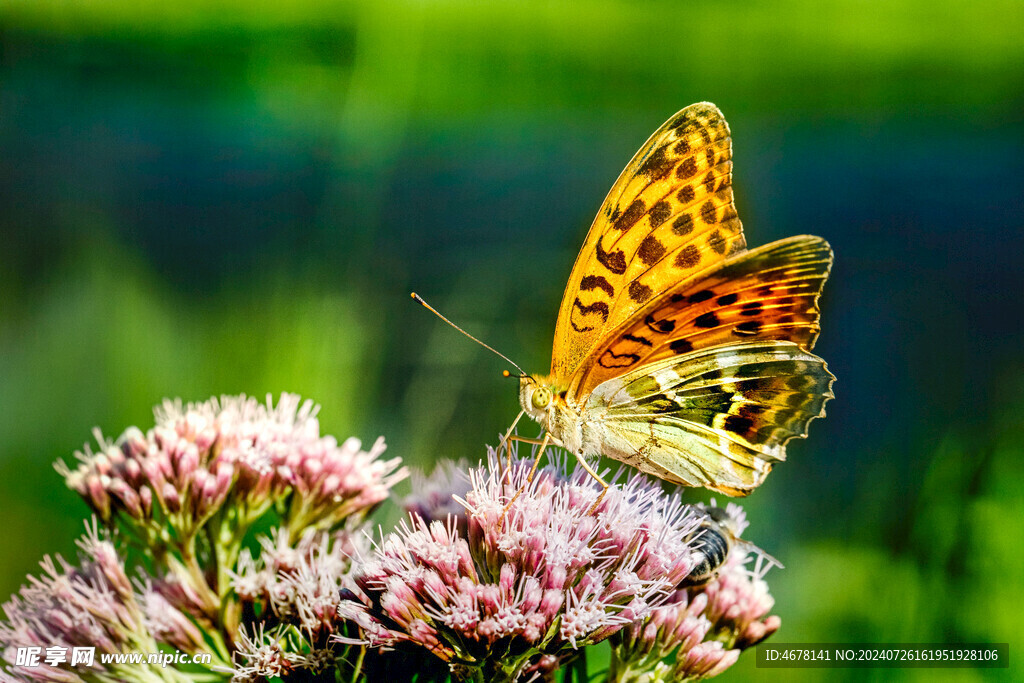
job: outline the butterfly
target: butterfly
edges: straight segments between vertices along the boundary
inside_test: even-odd
[[[542,444],[537,459],[549,444],[566,448],[607,489],[607,485],[586,460],[602,454],[670,482],[742,497],[760,485],[775,463],[785,460],[787,441],[806,436],[809,421],[822,416],[834,379],[823,360],[810,352],[820,331],[818,300],[833,260],[826,240],[805,234],[748,250],[734,203],[732,184],[732,147],[729,127],[716,105],[704,102],[686,107],[661,126],[634,156],[608,194],[574,264],[557,317],[550,375],[520,375],[519,398],[522,410],[504,438]],[[524,413],[544,427],[544,439],[528,439],[512,434]]]

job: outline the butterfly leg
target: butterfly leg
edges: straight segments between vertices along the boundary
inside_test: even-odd
[[[603,487],[601,492],[598,497],[589,510],[587,514],[589,515],[594,513],[603,499],[608,490],[609,486],[597,473],[594,469],[592,469],[581,454],[577,453],[576,457],[581,466]]]
[[[550,441],[550,434],[545,434],[544,438],[539,441],[516,436],[510,437],[514,440],[529,443],[539,444],[539,448],[535,457],[534,462],[528,475],[527,480],[516,492],[503,510],[502,515],[503,519],[515,501],[524,490],[527,484],[532,482],[540,460]]]
[[[534,445],[538,445],[543,443],[549,439],[550,435],[546,435],[545,439],[530,438],[517,435],[511,435],[507,440],[512,441],[526,443]],[[511,452],[509,449],[509,454],[507,471],[511,471]],[[536,464],[539,460],[539,455],[535,458],[534,465],[534,471],[536,468]]]
[[[536,457],[535,458],[532,466],[527,478],[527,483],[532,483],[540,461],[543,454],[547,446],[549,435],[546,434]]]
[[[521,410],[509,428],[499,444],[498,456],[500,462],[501,448],[507,448],[507,453],[508,469],[511,470],[511,450],[508,443],[516,426],[525,413],[525,410]]]

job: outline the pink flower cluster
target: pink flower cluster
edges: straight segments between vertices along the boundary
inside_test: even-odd
[[[727,642],[734,648],[745,649],[761,642],[778,630],[781,624],[779,616],[767,614],[775,604],[763,577],[770,565],[763,565],[756,552],[735,551],[730,556],[716,579],[704,587],[703,594],[707,597],[708,603],[705,613],[714,625],[717,637],[728,636]],[[756,563],[753,571],[745,566],[752,561]]]
[[[262,681],[272,677],[296,677],[301,681],[330,669],[346,654],[349,646],[344,642],[356,634],[355,627],[338,617],[343,591],[350,594],[356,587],[350,576],[353,567],[351,556],[368,549],[368,537],[363,534],[354,535],[345,530],[333,533],[322,532],[306,533],[294,547],[289,543],[287,530],[276,529],[267,537],[260,538],[260,553],[254,558],[247,549],[240,555],[237,570],[231,573],[231,585],[249,618],[239,636],[234,657],[234,681]]]
[[[287,532],[278,528],[268,537],[260,538],[261,552],[254,558],[248,550],[243,551],[235,571],[231,572],[231,585],[244,607],[259,615],[262,622],[275,626],[280,624],[294,626],[302,632],[306,640],[319,646],[326,646],[329,637],[337,632],[340,624],[337,614],[342,589],[354,589],[355,585],[350,576],[352,568],[351,556],[366,546],[364,535],[351,535],[345,531],[335,533],[317,532],[305,534],[293,548],[289,543]]]
[[[205,648],[202,635],[189,619],[144,585],[136,587],[129,580],[122,561],[111,541],[94,523],[87,525],[87,533],[78,542],[82,554],[80,566],[73,566],[60,557],[46,557],[41,563],[43,576],[29,578],[29,583],[2,606],[7,620],[0,623],[0,644],[5,661],[16,663],[18,648],[37,647],[47,654],[59,651],[64,661],[56,665],[12,666],[8,674],[16,680],[79,681],[81,671],[106,680],[128,680],[137,666],[100,663],[98,653],[157,652],[158,642],[195,652]],[[94,648],[94,666],[87,668],[69,666],[73,648]],[[172,669],[155,670],[152,680],[184,682],[189,679]]]
[[[514,680],[543,656],[556,657],[604,639],[633,621],[644,618],[669,597],[694,566],[694,546],[689,539],[699,520],[696,512],[638,474],[611,488],[593,515],[589,513],[601,490],[581,467],[566,477],[558,463],[538,471],[532,482],[526,480],[532,461],[516,460],[508,471],[491,451],[488,464],[470,471],[471,488],[462,500],[467,526],[465,537],[458,534],[454,522],[427,522],[414,515],[381,541],[361,564],[356,579],[367,601],[343,604],[341,614],[359,623],[371,645],[390,645],[407,640],[424,646],[453,667],[474,667],[483,671],[485,680]]]
[[[642,681],[688,681],[715,676],[734,664],[740,653],[740,649],[726,649],[720,641],[709,638],[713,633],[713,624],[705,614],[708,602],[704,593],[698,593],[691,599],[686,591],[680,591],[673,598],[671,603],[655,609],[649,617],[632,624],[613,638],[615,680],[627,683]],[[676,653],[674,666],[668,658]]]
[[[160,648],[213,655],[208,674],[230,673],[235,681],[296,680],[375,680],[388,675],[398,680],[551,681],[562,667],[585,671],[585,647],[608,640],[613,654],[606,682],[625,683],[696,680],[717,675],[734,664],[741,651],[771,635],[780,625],[764,577],[774,560],[740,537],[747,525],[742,508],[689,505],[637,472],[619,473],[606,494],[582,465],[569,470],[557,454],[531,478],[532,460],[502,461],[492,449],[485,463],[467,469],[462,463],[444,463],[404,501],[410,516],[374,544],[362,530],[368,515],[408,473],[398,459],[382,460],[382,439],[365,452],[356,438],[341,443],[320,433],[315,404],[284,393],[276,406],[240,396],[192,404],[165,401],[148,433],[132,427],[112,443],[97,435],[98,451],[84,449],[75,468],[58,464],[67,484],[90,504],[107,529],[93,521],[80,543],[81,566],[46,557],[43,572],[3,606],[7,619],[0,623],[0,649],[7,664],[0,680],[109,681],[138,679],[138,665],[20,667],[16,648],[96,647],[96,653],[155,652]],[[133,583],[108,533],[125,533],[148,558],[143,573]],[[174,668],[148,668],[146,681],[186,681],[188,676]],[[255,552],[243,547],[255,522],[272,527]]]
[[[360,517],[387,497],[390,486],[408,475],[398,458],[382,461],[383,439],[379,439],[369,451],[362,451],[359,440],[352,438],[339,445],[333,437],[320,435],[316,404],[284,393],[276,406],[243,396],[221,398],[183,406],[181,401],[167,401],[155,410],[155,426],[145,433],[133,427],[112,443],[97,433],[98,453],[87,447],[76,455],[80,463],[74,470],[61,461],[57,467],[69,487],[78,492],[105,522],[116,516],[139,525],[168,523],[186,538],[230,499],[248,511],[253,518],[263,513],[271,503],[291,494],[285,524],[293,530],[330,528],[340,520]]]

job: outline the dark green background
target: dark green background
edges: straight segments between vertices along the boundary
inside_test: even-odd
[[[694,101],[711,100],[723,109],[733,129],[736,198],[751,246],[806,232],[831,241],[837,260],[823,300],[823,331],[817,348],[838,378],[828,414],[748,502],[752,538],[788,565],[771,575],[784,642],[1011,642],[1010,657],[1021,657],[1024,521],[1022,418],[1024,122],[1024,6],[1018,2],[798,0],[697,3],[276,2],[271,0],[67,3],[11,0],[0,11],[0,289],[0,595],[14,591],[44,552],[71,552],[85,509],[50,467],[86,442],[94,425],[113,437],[130,424],[151,425],[150,407],[168,395],[197,401],[214,394],[295,391],[321,402],[324,429],[341,437],[386,435],[391,453],[423,467],[438,457],[478,458],[517,412],[515,388],[500,376],[502,362],[457,336],[407,299],[412,288],[531,371],[546,371],[557,304],[578,246],[606,191],[637,147],[671,114]],[[836,680],[844,672],[755,670],[750,655],[728,676]],[[931,671],[859,671],[846,678],[931,680]],[[1013,676],[1007,671],[944,671],[953,680]]]

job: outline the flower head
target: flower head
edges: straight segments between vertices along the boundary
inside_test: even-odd
[[[649,612],[668,598],[693,567],[694,547],[687,539],[697,526],[698,514],[638,474],[612,486],[593,515],[589,512],[601,491],[582,467],[566,474],[558,461],[528,480],[531,460],[516,460],[510,469],[504,469],[492,450],[487,463],[470,471],[471,488],[460,501],[466,514],[466,533],[460,536],[454,520],[428,522],[414,514],[393,533],[383,538],[362,563],[356,580],[367,601],[344,603],[341,613],[359,623],[371,645],[415,642],[456,667],[478,667],[487,678],[513,680],[545,655],[556,656],[604,639]]]
[[[266,632],[265,628],[262,624],[252,630],[242,629],[239,634],[239,640],[235,654],[236,666],[233,671],[232,681],[237,683],[266,680],[271,678],[285,676],[292,671],[292,665],[281,636]]]
[[[248,634],[257,623],[271,627],[267,636],[280,636],[279,628],[291,628],[308,647],[292,652],[303,659],[289,662],[294,670],[304,669],[306,658],[316,667],[323,664],[312,648],[325,646],[335,630],[340,583],[351,565],[344,549],[371,511],[388,496],[392,485],[408,475],[399,458],[383,459],[383,438],[365,451],[358,439],[338,440],[320,433],[316,404],[285,393],[274,406],[269,396],[265,404],[244,396],[224,397],[195,404],[167,401],[155,410],[155,425],[146,432],[131,427],[112,443],[97,433],[98,451],[86,447],[75,469],[58,462],[57,469],[108,526],[122,528],[154,560],[150,577],[142,583],[143,605],[149,608],[147,627],[169,644],[195,650],[196,634],[190,623],[198,625],[224,661],[230,657],[230,644],[237,641],[244,619],[250,620]],[[264,547],[267,563],[241,551],[248,528],[273,508],[280,531]]]
[[[744,551],[732,553],[715,581],[708,584],[703,590],[709,602],[705,613],[714,625],[716,637],[736,648],[743,649],[753,646],[767,638],[779,628],[781,621],[778,616],[767,614],[775,604],[763,576],[771,565],[763,564],[756,552]],[[753,561],[755,566],[751,569],[746,566]]]
[[[335,634],[341,625],[337,615],[342,589],[355,590],[355,584],[351,578],[352,563],[351,556],[366,550],[365,536],[341,531],[334,534],[315,532],[305,534],[293,548],[288,542],[288,533],[282,529],[275,529],[269,537],[260,538],[261,553],[254,558],[248,550],[242,552],[236,571],[230,572],[231,585],[248,611],[264,615],[270,623],[294,626],[310,642],[318,646],[327,646],[329,636]]]
[[[176,647],[185,639],[197,634],[194,625],[182,614],[166,603],[155,602],[150,594],[140,594],[128,579],[123,562],[109,537],[94,522],[86,524],[86,534],[77,542],[81,552],[81,563],[76,567],[60,557],[47,557],[40,563],[44,573],[38,577],[29,576],[29,583],[2,606],[7,620],[0,623],[0,647],[7,663],[16,662],[16,649],[25,647],[59,648],[67,655],[75,647],[95,648],[99,653],[156,652],[158,641]],[[18,680],[80,680],[79,674],[66,661],[57,667],[12,667],[9,673]],[[100,663],[97,657],[93,671],[97,677],[106,676],[106,681],[131,677],[131,666]],[[173,671],[160,672],[161,680],[184,680]]]
[[[265,405],[243,395],[184,405],[180,400],[166,401],[155,410],[155,426],[145,433],[133,426],[113,443],[97,432],[98,452],[88,447],[76,454],[79,464],[73,469],[61,461],[56,465],[69,487],[78,492],[105,522],[115,518],[154,529],[165,521],[186,538],[229,501],[255,518],[273,502],[288,498],[285,524],[296,536],[304,529],[330,529],[344,520],[361,521],[367,512],[386,498],[390,487],[408,474],[398,459],[382,460],[383,438],[364,452],[358,439],[351,438],[340,444],[333,437],[320,435],[316,404],[292,394],[283,394],[275,407],[268,396]]]
[[[368,541],[364,535],[352,536],[345,529],[334,533],[309,531],[293,546],[285,529],[276,529],[267,537],[260,538],[260,553],[255,557],[247,550],[241,554],[236,571],[230,572],[230,584],[239,597],[243,612],[252,615],[240,636],[234,656],[236,680],[261,680],[272,675],[285,679],[308,680],[311,675],[328,670],[348,649],[351,626],[337,615],[343,590],[350,594],[355,585],[350,576],[353,555],[366,550]]]

